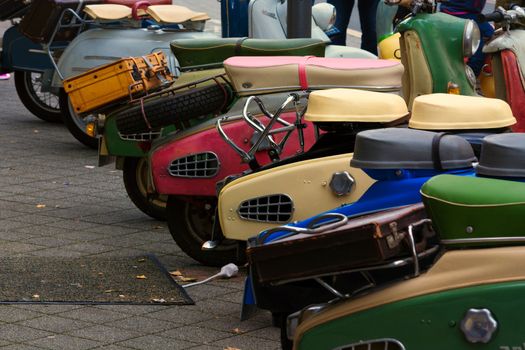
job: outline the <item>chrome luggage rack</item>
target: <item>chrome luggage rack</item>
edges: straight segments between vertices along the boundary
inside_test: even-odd
[[[239,146],[228,136],[223,127],[226,122],[233,120],[237,120],[233,117],[227,116],[219,119],[215,125],[220,135],[228,145],[230,145],[241,158],[243,162],[248,163],[252,166],[258,167],[255,157],[256,152],[260,150],[265,140],[270,149],[269,154],[271,159],[275,161],[279,159],[279,156],[293,131],[297,129],[301,153],[304,152],[304,134],[303,130],[305,126],[301,121],[306,111],[306,107],[300,108],[301,102],[308,100],[309,92],[299,92],[297,93],[291,93],[274,114],[268,111],[263,102],[258,96],[250,96],[246,102],[243,109],[242,116],[248,125],[255,130],[255,137],[252,141],[252,146],[247,152]],[[263,116],[270,120],[266,125],[258,118],[248,111],[251,103],[255,103]],[[280,117],[283,112],[290,109],[291,104],[295,110],[296,118],[295,123],[290,123]],[[280,133],[285,134],[280,142],[276,142],[273,136]],[[273,128],[278,123],[283,126],[277,128]]]
[[[413,272],[405,278],[412,278],[417,277],[421,274],[420,261],[421,259],[435,255],[440,249],[440,245],[434,245],[418,254],[414,234],[415,229],[424,225],[431,224],[431,219],[423,219],[408,226],[407,238],[411,255],[408,257],[390,261],[379,265],[366,266],[340,271],[336,271],[305,277],[283,280],[270,283],[273,287],[299,281],[310,280],[314,280],[327,290],[337,298],[349,298],[364,290],[375,287],[375,283],[367,273],[372,271],[398,268],[413,265]],[[257,238],[257,242],[262,243],[273,233],[281,231],[287,231],[291,233],[278,238],[284,238],[296,234],[318,234],[343,225],[350,219],[343,214],[335,213],[329,213],[320,216],[306,228],[302,228],[286,225],[268,230],[264,234]],[[333,277],[351,273],[361,273],[369,283],[369,284],[349,294],[339,291],[322,279],[324,277]]]

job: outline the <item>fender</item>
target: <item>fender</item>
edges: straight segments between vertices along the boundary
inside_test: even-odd
[[[305,161],[290,164],[244,176],[226,185],[219,195],[218,211],[222,230],[226,239],[246,240],[263,230],[281,225],[286,222],[249,221],[240,217],[238,209],[242,202],[272,194],[283,194],[289,197],[292,201],[293,210],[287,222],[306,219],[324,211],[332,209],[345,204],[356,202],[376,181],[366,174],[363,170],[349,167],[352,154],[344,154]],[[342,196],[336,195],[330,188],[329,184],[334,173],[344,171],[348,172],[355,182],[351,192]],[[311,199],[315,197],[315,203],[312,203]]]
[[[98,28],[89,30],[80,34],[70,43],[61,56],[57,66],[63,77],[67,78],[84,72],[94,67],[106,64],[127,56],[139,56],[156,51],[162,51],[169,59],[171,72],[176,72],[177,62],[171,51],[169,44],[176,39],[193,39],[211,37],[217,37],[213,34],[202,32],[169,31],[145,29],[121,29]],[[52,83],[53,88],[62,88],[62,81],[59,75],[55,73]]]

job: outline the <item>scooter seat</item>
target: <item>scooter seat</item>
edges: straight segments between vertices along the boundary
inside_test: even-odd
[[[84,12],[94,20],[110,20],[108,21],[121,20],[131,18],[132,13],[132,9],[124,5],[114,4],[96,4],[92,5],[85,5]],[[145,11],[140,9],[138,13],[144,15]]]
[[[175,5],[156,5],[152,6],[149,6],[146,11],[155,20],[160,23],[182,23],[190,21],[192,22],[203,21],[209,20],[210,18],[207,13],[201,12],[195,12],[186,7]]]
[[[316,123],[336,123],[359,122],[382,123],[389,123],[403,118],[408,115],[408,110],[404,99],[398,95],[392,94],[383,94],[378,92],[339,88],[315,91],[310,94],[307,108],[304,119]]]
[[[475,245],[510,245],[525,241],[525,183],[514,181],[476,177],[463,177],[448,175],[441,175],[431,179],[421,189],[422,198],[436,231],[439,235],[443,244],[456,246]]]
[[[136,3],[139,1],[143,1],[141,0],[104,0],[104,3],[109,4],[115,4],[124,5],[130,7],[131,7]],[[150,6],[153,5],[168,5],[172,4],[172,0],[146,0],[146,1]]]
[[[484,138],[482,145],[480,160],[476,168],[477,174],[482,176],[512,178],[525,178],[525,133],[506,133],[498,135],[491,135]]]
[[[292,55],[296,56],[307,55],[322,57],[325,55],[325,48],[326,44],[320,39],[309,38],[293,39],[263,39],[241,38],[204,38],[202,39],[182,39],[172,41],[170,45],[173,53],[177,59],[181,68],[186,69],[190,69],[223,66],[224,60],[234,56],[275,56]]]
[[[255,92],[266,92],[344,87],[386,92],[391,91],[400,91],[403,66],[398,62],[387,60],[359,59],[343,58],[295,57],[275,56],[277,57],[233,57],[226,60],[224,66],[237,92],[242,95],[251,94]]]
[[[515,124],[516,120],[509,105],[503,100],[491,98],[440,93],[419,96],[414,99],[411,118],[409,122],[409,127],[417,129],[430,130],[457,130],[490,129],[508,127]]]

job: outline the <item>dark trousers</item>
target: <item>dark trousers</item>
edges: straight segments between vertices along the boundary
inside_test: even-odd
[[[377,7],[379,0],[358,0],[358,8],[361,26],[362,37],[361,40],[361,48],[377,55],[376,15]],[[337,12],[337,16],[335,26],[340,32],[340,33],[332,37],[332,43],[339,45],[346,45],[346,34],[355,0],[327,0],[327,2],[335,6]]]

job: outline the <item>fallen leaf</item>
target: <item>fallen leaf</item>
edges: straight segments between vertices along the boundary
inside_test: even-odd
[[[166,303],[166,300],[161,298],[162,299],[155,299],[155,298],[151,300],[155,303]]]
[[[192,277],[185,277],[181,276],[180,278],[179,276],[179,280],[182,282],[192,282],[197,281],[197,279]]]
[[[108,289],[110,290],[105,290],[104,293],[111,293],[116,292],[119,290]]]
[[[37,203],[36,208],[44,208],[47,206],[44,204],[38,204]]]
[[[35,129],[32,131],[35,133],[39,133],[39,130]]]
[[[233,347],[228,347],[224,348],[224,350],[241,350],[241,349]]]
[[[125,295],[120,294],[119,297],[120,298],[125,298]]]
[[[146,279],[148,278],[144,275],[138,275],[137,274],[136,279]]]
[[[153,225],[153,229],[157,229],[155,230],[159,229],[163,229],[163,226],[159,225],[155,225],[154,227]]]
[[[41,295],[35,294],[31,296],[36,299],[41,297],[39,296]]]
[[[231,331],[236,334],[241,334],[242,332],[239,328],[235,328]]]
[[[93,169],[96,167],[92,165],[85,165],[84,167],[88,169]]]
[[[139,262],[144,262],[147,260],[144,258],[142,258],[137,261]]]
[[[180,271],[176,270],[176,271],[169,272],[171,276],[180,277],[182,276],[182,273]]]

